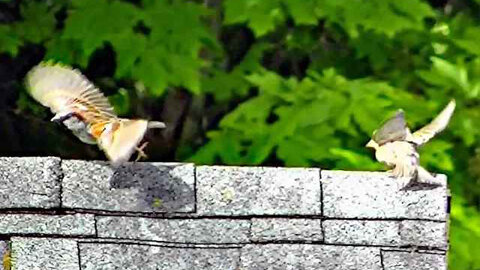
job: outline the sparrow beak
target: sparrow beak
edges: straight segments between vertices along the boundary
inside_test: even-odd
[[[62,123],[62,122],[71,117],[75,114],[71,113],[68,113],[66,114],[56,114],[50,121],[58,123]]]
[[[376,149],[378,146],[378,145],[374,140],[370,140],[365,146],[368,148],[372,148]]]

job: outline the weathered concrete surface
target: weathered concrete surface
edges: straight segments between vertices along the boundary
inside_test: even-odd
[[[405,251],[406,252],[400,251],[382,251],[383,262],[384,266],[384,270],[447,270],[446,255],[421,253]]]
[[[318,169],[280,168],[252,167],[199,166],[197,170],[197,209],[199,214],[204,215],[316,215],[321,214],[321,195]]]
[[[444,221],[447,219],[447,199],[446,178],[441,175],[437,176],[438,181],[442,185],[431,189],[409,190],[400,190],[403,184],[398,180],[391,178],[389,173],[365,172],[327,171],[323,170],[321,173],[322,178],[324,213],[325,216],[331,218],[373,218],[380,219],[395,218],[426,219]]]
[[[102,270],[119,269],[165,270],[181,270],[200,269],[205,270],[230,269],[234,270],[239,268],[238,267],[240,253],[239,249],[217,248],[176,248],[155,246],[120,244],[88,243],[80,243],[81,270],[85,270],[104,269]]]
[[[379,248],[359,247],[334,246],[299,244],[269,244],[267,245],[247,245],[242,249],[241,256],[241,265],[240,269],[247,270],[267,269],[272,270],[296,269],[309,270],[325,269],[332,270],[382,270]]]
[[[61,170],[60,165],[61,159],[54,157],[0,157],[0,209],[17,208],[52,208],[60,206],[60,184]]]
[[[323,236],[321,224],[321,219],[306,219],[296,218],[292,219],[286,218],[252,218],[252,228],[251,235],[252,241],[258,242],[273,241],[300,241],[317,242],[323,240]]]
[[[129,217],[97,217],[98,236],[109,238],[149,240],[170,242],[189,243],[249,243],[250,225],[250,220],[208,219],[160,219]]]
[[[446,249],[447,247],[446,237],[447,229],[446,223],[442,222],[418,221],[393,221],[371,220],[325,220],[323,224],[325,235],[325,242],[331,244],[377,245],[384,246],[425,246]]]
[[[136,163],[130,163],[126,165],[114,168],[105,162],[91,162],[75,160],[66,160],[61,163],[64,172],[63,187],[63,206],[69,208],[92,209],[110,211],[143,212],[188,212],[193,211],[195,206],[194,175],[194,164]]]
[[[62,215],[50,215],[28,214],[8,214],[10,215],[0,214],[0,235],[13,234],[43,234],[64,235],[91,236],[95,235],[94,215],[88,214]]]
[[[13,266],[15,270],[48,270],[52,269],[71,270],[79,270],[78,252],[77,243],[75,240],[65,239],[41,238],[28,238],[14,237],[12,240],[12,260],[14,264]]]

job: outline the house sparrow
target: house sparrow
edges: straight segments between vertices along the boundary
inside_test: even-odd
[[[422,182],[420,181],[430,182],[434,177],[425,169],[419,165],[419,155],[417,151],[418,147],[424,144],[440,132],[445,129],[454,111],[456,105],[455,100],[451,100],[449,103],[431,123],[416,131],[412,134],[406,123],[403,111],[399,110],[394,117],[386,121],[378,130],[374,131],[372,139],[367,143],[366,147],[374,148],[376,159],[391,168],[394,176],[398,178],[403,177],[407,177],[412,180]]]
[[[136,149],[140,155],[145,156],[142,150],[145,145],[138,147],[148,128],[164,128],[165,124],[161,122],[138,119],[131,119],[119,118],[115,113],[107,98],[84,76],[77,70],[58,64],[40,63],[27,74],[26,82],[29,92],[34,99],[51,110],[56,115],[50,120],[62,123],[69,129],[83,142],[90,144],[98,144],[99,148],[103,150],[111,162],[115,165],[127,161]]]

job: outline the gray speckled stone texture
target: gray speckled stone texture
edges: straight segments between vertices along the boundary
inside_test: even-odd
[[[250,220],[226,219],[161,219],[130,217],[97,217],[98,237],[146,240],[187,243],[245,243],[249,241],[250,227]]]
[[[247,245],[242,249],[241,256],[241,270],[255,270],[259,269],[278,270],[292,269],[313,270],[382,270],[379,248],[339,246],[314,245],[304,244],[269,244],[265,245]]]
[[[127,244],[80,243],[81,267],[82,270],[112,270],[116,269],[129,270],[137,269],[148,270],[188,270],[192,269],[213,270],[234,270],[238,269],[238,265],[240,253],[239,249],[225,248],[178,248],[155,246]]]
[[[0,234],[44,234],[67,235],[88,235],[92,236],[95,235],[95,224],[94,216],[89,214],[60,215],[49,215],[27,214],[8,214],[10,215],[0,214]]]
[[[290,215],[321,215],[321,196],[318,169],[282,168],[248,167],[199,166],[197,170],[197,209],[199,214],[204,215]]]
[[[446,222],[432,222],[426,221],[406,220],[401,222],[399,228],[403,245],[422,246],[433,247],[444,250],[447,250],[448,246],[448,228]]]
[[[130,163],[114,168],[105,162],[91,162],[76,160],[63,160],[62,165],[64,173],[62,198],[64,207],[110,211],[141,212],[192,212],[195,206],[194,175],[194,164],[140,163]]]
[[[393,178],[390,173],[363,172],[325,171],[323,169],[321,173],[322,178],[324,213],[325,217],[336,218],[398,218],[427,219],[443,221],[447,220],[447,197],[446,178],[442,175],[438,175],[436,180],[443,185],[432,188],[416,190],[400,190],[404,184],[400,184],[401,181]]]
[[[447,264],[445,255],[437,254],[433,254],[421,253],[405,251],[382,251],[383,262],[384,266],[384,270],[447,270]]]
[[[296,218],[292,219],[284,218],[252,218],[252,228],[251,235],[252,241],[260,242],[269,241],[304,241],[311,242],[322,241],[323,237],[320,219],[306,219]]]
[[[61,159],[54,157],[0,157],[0,208],[52,208],[60,206],[60,184],[61,170],[60,165]]]
[[[323,224],[325,236],[325,242],[329,244],[344,244],[367,245],[396,246],[410,245],[415,246],[426,246],[446,249],[447,245],[446,222],[416,221],[392,221],[370,220],[325,220]]]
[[[325,242],[329,244],[345,244],[368,245],[377,245],[396,246],[400,244],[401,240],[399,232],[399,226],[398,222],[392,221],[371,221],[349,220],[324,220],[323,224],[325,236]]]
[[[78,251],[76,240],[64,239],[34,238],[26,238],[14,237],[12,240],[12,255],[13,269],[18,270],[48,270],[52,269],[71,270],[79,270]]]

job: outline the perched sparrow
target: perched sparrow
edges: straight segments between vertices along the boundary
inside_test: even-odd
[[[29,91],[33,98],[43,105],[50,108],[55,115],[51,120],[62,123],[69,129],[83,142],[90,144],[97,144],[115,165],[128,160],[135,150],[139,151],[139,154],[145,156],[142,149],[145,145],[140,148],[136,146],[141,142],[148,128],[164,128],[165,124],[161,122],[151,121],[140,119],[129,119],[119,118],[115,113],[107,98],[85,77],[78,71],[66,66],[55,64],[41,63],[28,73],[26,81]]]
[[[419,165],[419,155],[416,149],[427,142],[438,133],[445,129],[455,109],[455,101],[452,99],[439,115],[430,123],[412,134],[406,123],[403,111],[399,110],[394,117],[385,122],[380,129],[376,130],[373,134],[373,138],[367,143],[366,147],[370,147],[375,149],[375,155],[377,160],[392,168],[392,172],[395,177],[407,177],[413,180],[426,180],[427,183],[434,177],[425,169]]]

